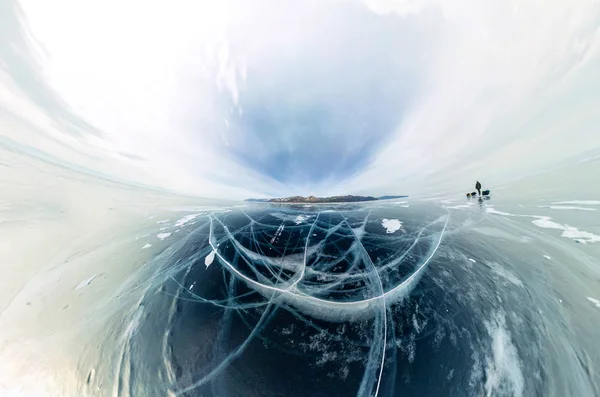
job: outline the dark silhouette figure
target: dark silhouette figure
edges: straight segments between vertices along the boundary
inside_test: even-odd
[[[482,187],[480,182],[478,181],[477,180],[475,187],[478,192],[479,196],[481,196],[481,189]]]

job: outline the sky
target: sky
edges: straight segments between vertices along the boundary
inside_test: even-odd
[[[105,0],[0,0],[0,144],[88,172],[132,183],[206,197],[234,198],[296,195],[369,194],[427,194],[471,190],[476,179],[491,188],[537,173],[600,155],[600,2],[596,0],[553,1],[429,0],[331,0],[279,1]]]

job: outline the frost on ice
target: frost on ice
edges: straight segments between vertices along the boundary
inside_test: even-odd
[[[158,239],[163,240],[168,237],[171,236],[171,233],[159,233],[158,235],[157,233],[157,238],[160,238]]]

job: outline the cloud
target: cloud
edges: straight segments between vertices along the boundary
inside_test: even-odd
[[[501,3],[460,1],[423,8],[423,13],[440,13],[443,17],[436,31],[445,38],[439,52],[431,55],[430,68],[419,77],[430,84],[419,93],[419,98],[411,103],[412,109],[398,126],[394,140],[360,176],[346,185],[346,189],[366,191],[398,189],[425,190],[443,190],[459,188],[477,178],[486,178],[490,181],[506,181],[537,170],[558,165],[563,161],[577,156],[591,146],[596,147],[600,145],[592,126],[599,121],[598,116],[590,111],[599,101],[598,95],[590,93],[591,87],[599,87],[598,75],[592,71],[598,66],[599,10],[597,2],[551,3]],[[390,169],[395,171],[388,177]]]
[[[74,113],[55,90],[51,87],[45,79],[42,66],[34,53],[29,50],[29,46],[33,45],[43,52],[43,47],[31,37],[31,33],[20,6],[16,0],[5,0],[0,3],[0,32],[2,39],[0,43],[0,68],[6,74],[10,74],[12,80],[28,98],[32,102],[36,105],[66,133],[78,136],[88,134],[101,135],[100,131]]]
[[[435,1],[431,0],[363,0],[366,6],[375,13],[383,15],[388,15],[395,14],[400,16],[404,16],[421,12],[427,7],[429,7],[436,3]]]
[[[275,0],[206,2],[179,0],[173,2],[109,1],[87,4],[74,0],[22,0],[24,14],[30,27],[29,43],[7,35],[0,48],[9,48],[16,41],[29,58],[38,60],[35,78],[16,75],[15,68],[6,69],[2,82],[13,94],[3,96],[1,106],[36,126],[36,132],[8,136],[12,139],[90,169],[178,191],[206,196],[223,196],[355,193],[411,193],[460,188],[476,179],[500,183],[600,149],[595,128],[598,124],[598,63],[600,10],[596,1],[538,2],[356,0],[299,2],[292,9]],[[65,120],[73,115],[69,125],[92,126],[96,132],[69,139],[66,125],[48,122],[49,118]],[[49,107],[36,99],[41,86],[61,107]],[[1,61],[5,64],[14,53],[3,52]],[[23,83],[37,80],[38,88]]]

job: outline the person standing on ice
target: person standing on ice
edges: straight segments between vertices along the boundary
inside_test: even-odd
[[[479,196],[481,196],[481,189],[482,187],[480,182],[478,181],[477,180],[475,187],[478,192]]]

